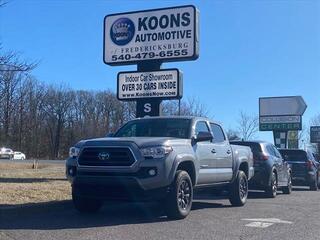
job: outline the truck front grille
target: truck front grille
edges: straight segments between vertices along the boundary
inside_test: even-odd
[[[131,151],[128,147],[87,147],[82,150],[78,159],[78,161],[79,165],[84,166],[131,166],[135,161],[135,159]]]

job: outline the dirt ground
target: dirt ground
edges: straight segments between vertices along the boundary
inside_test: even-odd
[[[39,164],[38,169],[32,169],[32,163],[0,163],[0,207],[5,207],[22,204],[45,202],[71,199],[71,190],[70,185],[65,176],[65,169],[63,165],[48,164],[44,165]]]

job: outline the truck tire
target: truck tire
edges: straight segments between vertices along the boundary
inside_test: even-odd
[[[234,206],[241,206],[245,205],[248,195],[248,182],[246,174],[242,171],[240,169],[236,178],[232,184],[230,185],[229,198],[230,203]]]
[[[290,172],[288,176],[288,181],[287,186],[283,187],[282,192],[285,194],[291,194],[292,190],[292,177]]]
[[[174,181],[171,186],[167,197],[165,201],[165,208],[168,218],[173,219],[182,219],[188,216],[191,210],[192,205],[193,193],[193,188],[191,179],[189,175],[186,171],[179,170],[176,173]]]
[[[271,181],[269,186],[267,187],[265,192],[266,192],[267,197],[271,198],[275,198],[277,194],[278,183],[276,174],[273,170],[271,177]]]
[[[75,195],[76,194],[72,194],[72,198],[74,206],[79,212],[86,213],[93,213],[98,211],[102,207],[103,203],[101,200],[88,198]]]

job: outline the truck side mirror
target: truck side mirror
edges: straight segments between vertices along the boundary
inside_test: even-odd
[[[194,137],[194,141],[195,143],[205,141],[211,141],[213,138],[212,134],[209,132],[205,132],[201,131]]]

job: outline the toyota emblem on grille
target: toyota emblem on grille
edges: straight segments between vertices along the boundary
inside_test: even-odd
[[[98,157],[99,159],[104,161],[109,159],[110,158],[110,154],[105,152],[102,152],[98,154]]]

